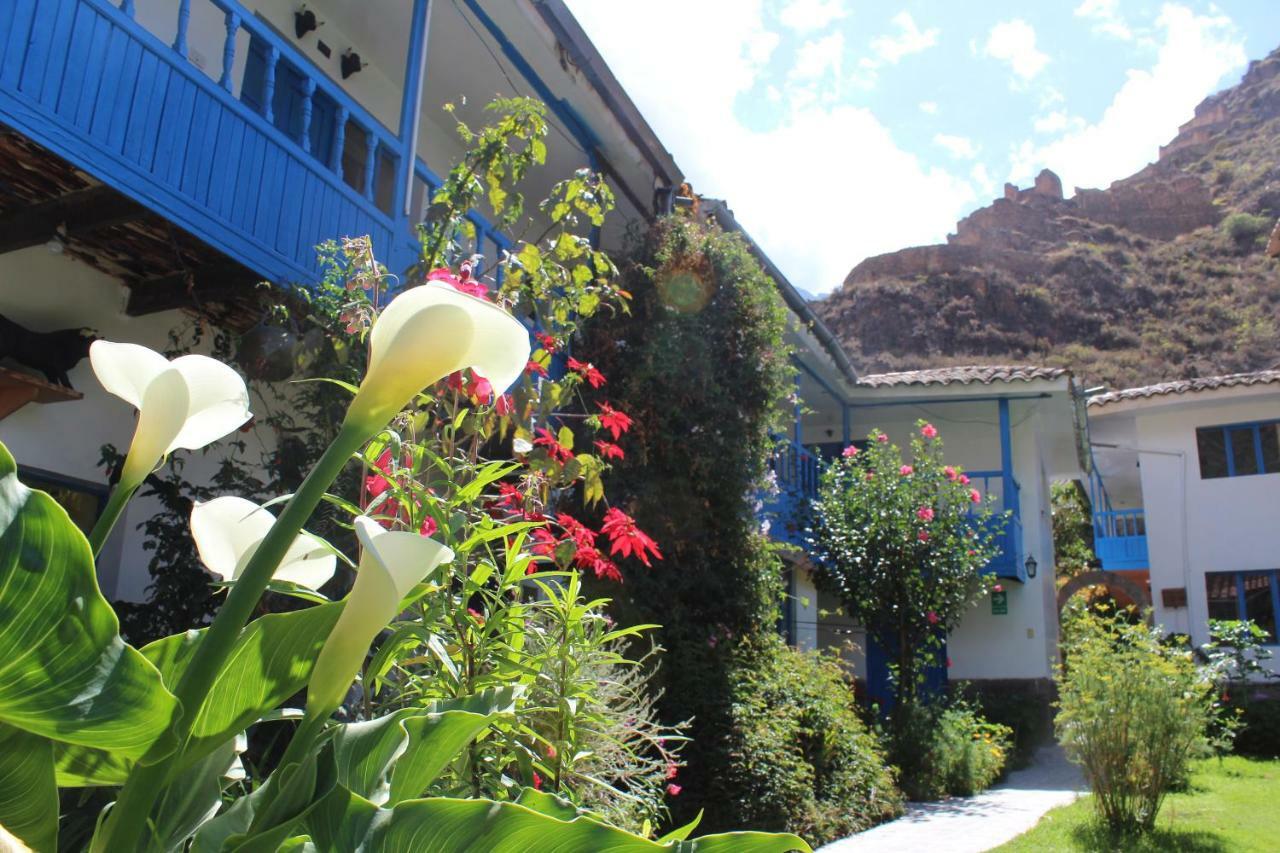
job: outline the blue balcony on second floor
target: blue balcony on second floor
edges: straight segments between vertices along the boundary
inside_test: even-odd
[[[777,489],[763,501],[763,513],[770,525],[770,533],[776,540],[804,548],[809,505],[817,497],[821,462],[818,454],[792,440],[782,438],[771,462],[771,470]],[[1019,508],[1020,486],[1012,476],[1006,478],[1000,470],[968,472],[970,480],[984,498],[995,496],[996,512],[1008,514],[996,543],[1001,552],[988,564],[985,571],[999,578],[1025,582],[1027,578],[1023,560],[1023,531]]]
[[[148,11],[176,36],[164,41],[136,19],[134,0],[10,0],[0,18],[0,122],[261,276],[279,281],[313,282],[319,275],[314,246],[336,237],[370,235],[379,256],[393,272],[401,272],[418,258],[413,227],[440,180],[414,154],[425,51],[427,0],[404,0],[404,21],[386,21],[410,31],[400,127],[391,131],[267,22],[234,0],[201,0],[202,10],[222,13],[222,30],[194,29],[193,0],[179,0]],[[492,258],[507,244],[503,237],[477,214],[475,251]],[[198,55],[193,47],[197,36],[222,42],[217,56]]]
[[[1094,550],[1105,571],[1148,569],[1150,565],[1144,509],[1127,509],[1115,510],[1105,509],[1100,511],[1095,510],[1093,517],[1094,531]]]

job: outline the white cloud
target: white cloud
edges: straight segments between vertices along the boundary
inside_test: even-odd
[[[938,111],[938,106],[937,102],[931,101],[921,101],[918,108],[924,113],[930,115],[936,115]]]
[[[801,81],[815,80],[831,73],[839,75],[841,69],[844,50],[844,38],[841,33],[835,32],[816,40],[807,42],[798,50],[796,63],[789,73],[789,79]]]
[[[906,56],[923,51],[937,44],[940,31],[937,27],[922,31],[908,12],[902,11],[890,20],[898,28],[895,34],[878,36],[871,41],[870,46],[872,52],[881,63],[895,64]]]
[[[1134,32],[1120,13],[1118,0],[1084,0],[1074,11],[1075,16],[1091,20],[1091,31],[1126,41],[1134,39]]]
[[[983,48],[985,55],[1007,63],[1022,82],[1029,81],[1041,72],[1050,58],[1036,47],[1036,34],[1034,28],[1021,18],[1000,22],[993,26]]]
[[[1214,12],[1200,16],[1185,6],[1166,3],[1155,24],[1160,40],[1155,64],[1148,70],[1131,69],[1101,118],[1093,124],[1070,118],[1066,135],[1040,145],[1028,140],[1015,147],[1012,156],[1012,178],[1024,181],[1045,166],[1061,175],[1065,187],[1100,187],[1128,175],[1156,159],[1159,146],[1174,137],[1179,125],[1192,116],[1195,105],[1218,86],[1224,75],[1245,65],[1244,38],[1227,16]]]
[[[970,179],[974,184],[979,193],[993,194],[996,188],[996,182],[985,165],[981,163],[977,163],[970,169]]]
[[[976,197],[966,177],[928,166],[898,146],[885,125],[868,109],[846,105],[793,104],[768,131],[748,126],[734,113],[734,101],[766,84],[756,79],[761,66],[748,55],[747,47],[764,29],[760,0],[651,0],[643,6],[591,0],[569,0],[572,10],[638,107],[701,194],[728,199],[739,220],[795,284],[815,293],[837,288],[854,264],[869,255],[941,240]],[[668,42],[673,26],[700,49],[697,63],[655,62],[646,45]]]
[[[1066,129],[1072,120],[1065,111],[1059,110],[1033,119],[1033,128],[1038,133],[1050,134],[1060,132]]]
[[[784,26],[801,33],[819,30],[848,14],[841,0],[792,0],[778,12],[778,18]]]
[[[934,143],[948,151],[952,156],[961,159],[972,159],[976,157],[978,151],[973,142],[967,137],[938,133],[933,138]]]

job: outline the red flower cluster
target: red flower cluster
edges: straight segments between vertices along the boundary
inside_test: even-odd
[[[486,285],[476,279],[472,278],[473,262],[468,260],[460,263],[460,274],[456,276],[447,268],[438,268],[430,271],[427,276],[427,281],[437,281],[450,285],[459,291],[475,297],[487,300],[489,299],[489,291]]]
[[[540,376],[545,378],[549,375],[546,367],[540,363],[534,360],[529,360],[526,366],[526,372],[532,375]]]
[[[650,568],[650,556],[660,560],[662,556],[655,541],[637,527],[634,519],[616,508],[610,508],[605,515],[600,531],[610,537],[610,554],[620,554],[625,557],[633,556]]]
[[[573,457],[572,451],[563,445],[553,433],[546,427],[540,427],[533,442],[534,446],[541,446],[546,448],[549,456],[562,464],[569,462]]]
[[[618,566],[610,559],[599,551],[596,544],[599,533],[590,529],[580,521],[565,513],[559,513],[554,522],[561,527],[563,534],[558,538],[548,527],[536,528],[530,533],[535,543],[530,549],[535,555],[554,559],[558,547],[565,542],[572,543],[575,549],[571,562],[578,569],[592,571],[596,577],[621,583],[623,579]]]
[[[579,374],[593,389],[597,389],[607,381],[603,374],[592,364],[588,362],[581,362],[570,356],[567,360],[567,365],[569,369]]]
[[[541,348],[548,354],[552,354],[556,352],[558,348],[558,343],[553,335],[543,332],[536,332],[534,336]]]
[[[621,447],[616,444],[599,440],[594,442],[595,446],[599,451],[602,458],[607,459],[622,459],[626,457]]]
[[[469,398],[474,405],[488,404],[494,396],[494,389],[488,379],[473,370],[468,370],[464,376],[464,371],[455,371],[446,378],[446,387]]]
[[[599,418],[602,427],[608,430],[612,434],[615,441],[624,433],[629,430],[633,422],[630,416],[623,412],[615,409],[608,402],[602,402],[597,405],[600,411]]]
[[[373,467],[373,473],[365,478],[365,491],[371,499],[376,499],[392,488],[392,473],[393,457],[390,450],[384,450]],[[383,527],[389,529],[397,520],[409,524],[410,516],[408,508],[393,498],[389,498],[380,507],[380,517],[376,519]],[[438,524],[429,514],[422,522],[419,531],[422,536],[430,536],[438,531]],[[407,451],[402,464],[408,468],[413,462]]]

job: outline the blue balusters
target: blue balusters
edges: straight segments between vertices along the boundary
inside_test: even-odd
[[[188,41],[187,37],[190,17],[190,0],[180,0],[178,12],[176,36],[172,48],[183,58],[188,58]]]
[[[311,149],[310,131],[312,118],[313,104],[313,98],[316,86],[314,79],[308,76],[304,80],[303,85],[302,118],[301,137],[300,142],[304,152],[310,153]]]
[[[276,73],[279,57],[279,51],[275,46],[271,46],[268,51],[264,71],[263,98],[263,114],[267,122],[274,123],[274,100],[276,80]]]
[[[349,117],[348,110],[340,105],[336,112],[334,127],[334,135],[329,168],[341,178],[342,174],[342,160],[344,151],[345,135],[345,130]]]
[[[241,24],[241,20],[238,12],[229,9],[226,13],[226,37],[223,53],[223,66],[220,84],[227,92],[231,92],[233,87],[232,78],[232,70],[235,56],[236,38]]]
[[[378,144],[377,139],[372,130],[366,130],[366,159],[364,171],[364,196],[371,202],[374,198],[374,178]]]

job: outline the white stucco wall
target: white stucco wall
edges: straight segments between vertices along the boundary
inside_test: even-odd
[[[1171,631],[1190,634],[1197,645],[1208,640],[1205,574],[1209,572],[1280,569],[1280,473],[1226,478],[1200,479],[1195,428],[1280,418],[1280,393],[1265,390],[1246,394],[1202,394],[1170,404],[1130,410],[1123,416],[1133,418],[1148,536],[1151,585],[1156,622]],[[1164,608],[1161,589],[1186,588],[1187,608]],[[1111,416],[1104,409],[1090,417],[1105,432],[1108,420],[1122,421],[1122,412]]]
[[[117,280],[67,255],[55,255],[40,246],[0,256],[0,314],[36,332],[86,326],[109,340],[141,344],[162,351],[168,346],[168,331],[187,322],[182,312],[170,311],[133,319],[124,313],[128,290]],[[111,443],[124,453],[133,435],[135,416],[132,406],[100,388],[87,358],[68,374],[74,388],[84,394],[83,400],[44,405],[29,404],[0,422],[0,437],[20,464],[106,486],[107,473],[98,465],[101,445]],[[151,553],[144,551],[136,526],[158,508],[155,501],[135,497],[99,557],[99,581],[108,599],[142,600],[150,578],[147,568]],[[210,476],[220,455],[216,445],[209,453],[178,451],[186,455],[185,475],[193,481]],[[265,436],[256,431],[245,434],[250,459],[259,458]]]
[[[1018,556],[1020,563],[1033,554],[1040,568],[1037,577],[1024,583],[1002,581],[1008,596],[1008,615],[992,615],[990,598],[983,596],[948,639],[951,679],[1049,678],[1056,659],[1058,632],[1048,477],[1043,464],[1046,428],[1062,429],[1062,424],[1048,424],[1048,407],[1040,400],[1011,400],[1013,474],[1021,486],[1020,510],[1023,526],[1023,553]],[[945,444],[944,458],[970,471],[1000,469],[998,405],[993,401],[938,403],[873,407],[861,403],[853,415],[853,436],[861,439],[873,428],[880,428],[899,446],[906,447],[920,417],[936,425]],[[807,427],[819,431],[828,420],[838,427],[838,415],[813,413]],[[860,674],[864,671],[864,652],[851,657]]]

